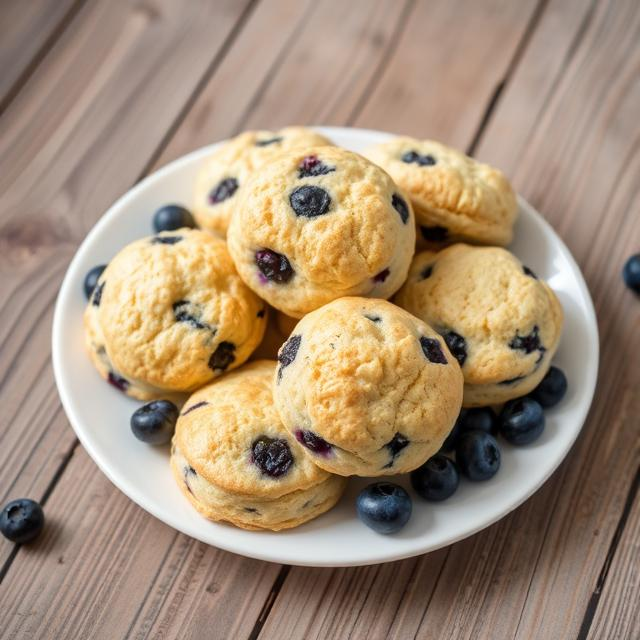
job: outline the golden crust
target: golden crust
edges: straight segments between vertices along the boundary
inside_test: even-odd
[[[515,194],[509,182],[502,172],[486,164],[481,163],[452,148],[431,140],[422,141],[407,137],[400,137],[370,148],[363,154],[386,170],[401,188],[407,192],[412,201],[418,225],[430,227],[438,226],[447,228],[449,241],[463,240],[474,243],[485,244],[508,245],[512,238],[512,231],[518,208]],[[411,151],[434,158],[436,164],[425,166],[401,161],[402,155]]]
[[[198,510],[210,519],[225,520],[242,527],[277,529],[296,526],[331,508],[339,498],[345,486],[344,482],[315,466],[305,454],[301,446],[284,430],[273,402],[272,383],[276,362],[264,360],[250,363],[202,388],[189,398],[178,421],[173,441],[172,464],[177,482]],[[285,439],[295,460],[285,475],[275,478],[263,474],[251,460],[253,442],[263,436],[274,439]]]
[[[467,357],[462,367],[465,381],[464,406],[480,406],[502,402],[526,394],[538,384],[548,369],[559,342],[563,317],[562,308],[555,294],[547,284],[526,273],[520,261],[507,250],[496,247],[475,247],[457,244],[438,252],[423,251],[414,258],[407,281],[395,298],[396,303],[442,332],[454,331],[466,340]],[[543,350],[533,349],[529,352],[508,346],[518,336],[527,336],[536,331]],[[425,279],[424,272],[430,267],[432,272]]]
[[[311,146],[332,145],[331,141],[313,130],[302,127],[287,127],[277,131],[246,131],[233,138],[214,151],[205,161],[197,176],[192,209],[196,221],[201,228],[211,231],[223,237],[225,236],[233,213],[237,206],[242,189],[251,173],[282,153],[302,146]],[[215,204],[210,203],[209,196],[211,190],[223,180],[230,178],[237,180],[238,188],[231,197]],[[270,144],[259,144],[270,140],[277,140]]]
[[[280,357],[291,364],[279,368],[275,380],[274,400],[284,424],[291,432],[308,431],[331,444],[331,452],[325,455],[306,450],[316,464],[329,471],[343,475],[377,476],[407,472],[417,467],[438,451],[457,418],[461,406],[463,381],[459,366],[438,334],[425,323],[387,301],[361,298],[341,298],[305,316],[294,329],[293,335],[299,337],[299,347],[292,357],[290,346],[281,348]],[[447,364],[427,360],[420,341],[421,336],[437,342]],[[399,434],[409,442],[393,456],[390,444]]]
[[[142,399],[164,395],[168,392],[188,392],[206,383],[224,370],[210,366],[210,360],[218,348],[231,353],[228,368],[232,369],[243,363],[261,340],[267,318],[258,316],[265,304],[244,285],[237,273],[223,241],[203,231],[182,229],[137,241],[127,246],[115,256],[101,277],[103,285],[100,305],[97,309],[97,318],[106,354],[105,362],[131,383],[128,393]],[[165,238],[182,238],[172,245],[165,242]],[[190,316],[192,320],[179,320],[179,314]],[[90,325],[86,324],[88,337],[91,342]]]
[[[347,295],[360,295],[387,299],[400,287],[406,276],[415,245],[413,214],[407,199],[387,174],[360,155],[335,147],[317,147],[298,150],[282,156],[252,176],[244,191],[228,233],[229,248],[240,274],[248,285],[273,306],[287,315],[298,318],[332,300]],[[294,189],[305,185],[319,186],[329,194],[331,203],[328,213],[311,218],[295,215],[288,198]],[[255,251],[269,249],[287,257],[294,271],[294,275],[287,283],[265,282],[255,263]],[[323,175],[299,178],[299,167],[303,157],[316,156],[328,166],[337,169]],[[391,203],[395,194],[406,201],[408,217],[405,222]]]

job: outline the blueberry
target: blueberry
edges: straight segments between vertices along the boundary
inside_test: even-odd
[[[324,189],[320,187],[311,185],[305,185],[295,189],[289,196],[289,201],[292,208],[297,216],[311,218],[320,216],[324,214],[329,210],[331,203],[331,199],[329,193]]]
[[[539,335],[539,328],[536,324],[529,335],[520,336],[516,332],[516,336],[509,342],[509,347],[514,350],[521,350],[528,354],[537,351],[543,352],[547,350],[541,343]]]
[[[496,415],[491,408],[487,407],[482,408],[474,408],[466,410],[460,417],[460,427],[462,432],[466,431],[479,430],[494,435],[498,432],[498,420]]]
[[[293,335],[283,344],[278,353],[277,359],[280,364],[278,371],[278,380],[282,378],[283,369],[290,365],[295,359],[301,343],[302,335]]]
[[[100,277],[105,269],[107,265],[98,265],[94,267],[86,274],[83,285],[85,295],[88,301],[89,300],[97,284]]]
[[[195,229],[196,225],[192,215],[189,210],[181,206],[173,204],[163,206],[154,213],[152,224],[154,231],[157,233],[164,231],[173,231],[185,227]]]
[[[389,534],[399,531],[409,520],[412,512],[412,504],[410,496],[401,486],[388,482],[377,482],[369,485],[361,491],[357,498],[356,505],[358,516],[363,523],[378,533]]]
[[[414,163],[420,166],[432,166],[436,164],[436,160],[434,156],[430,154],[422,155],[415,151],[414,149],[403,154],[401,158],[404,163]]]
[[[130,385],[129,381],[124,378],[118,374],[114,372],[110,371],[107,378],[108,383],[117,389],[123,392],[126,392]]]
[[[315,155],[311,155],[304,157],[298,168],[298,178],[310,177],[314,177],[330,173],[336,170],[336,166],[329,166],[325,164]]]
[[[408,446],[410,442],[408,438],[403,435],[397,432],[390,441],[384,446],[388,449],[391,460],[382,468],[388,468],[392,467],[395,459],[400,453],[404,448]]]
[[[196,329],[206,329],[211,331],[215,336],[216,330],[207,323],[203,322],[200,318],[201,310],[200,306],[187,300],[179,300],[173,303],[172,307],[174,314],[175,321],[187,324]]]
[[[287,473],[293,463],[293,457],[287,441],[283,439],[273,439],[266,436],[262,436],[255,440],[252,446],[252,451],[251,460],[260,470],[263,474],[273,478],[279,477]]]
[[[467,357],[467,348],[465,339],[459,334],[453,331],[448,331],[443,337],[451,353],[456,359],[461,367],[464,365]]]
[[[640,293],[640,253],[632,255],[626,262],[623,268],[623,278],[626,285],[631,289],[637,293]]]
[[[562,370],[554,366],[552,366],[538,386],[530,395],[535,400],[544,408],[549,408],[554,406],[562,400],[567,390],[567,380],[565,375]]]
[[[314,453],[327,458],[332,452],[332,445],[316,434],[308,430],[299,430],[301,429],[295,431],[295,436],[298,442]]]
[[[262,275],[265,279],[279,283],[285,283],[289,281],[294,274],[293,268],[287,258],[283,255],[268,249],[263,249],[255,252],[255,262]]]
[[[404,199],[397,194],[392,195],[392,204],[393,208],[397,211],[401,218],[403,224],[406,224],[409,218],[409,209]]]
[[[236,178],[225,178],[210,191],[208,198],[210,204],[217,204],[233,196],[239,186]]]
[[[208,361],[208,367],[217,372],[226,370],[231,363],[235,360],[235,354],[236,344],[222,340]]]
[[[483,431],[475,430],[464,432],[459,436],[456,448],[456,461],[461,471],[469,480],[476,481],[487,480],[494,476],[500,466],[500,451],[496,439],[491,435]]]
[[[36,538],[42,531],[44,524],[44,513],[41,507],[36,501],[26,498],[12,500],[6,504],[0,513],[0,532],[8,539],[13,542],[20,544],[29,542]]]
[[[526,445],[536,440],[543,432],[545,425],[545,416],[541,405],[530,397],[524,397],[508,401],[501,411],[499,429],[502,436],[513,445]]]
[[[441,451],[448,452],[454,450],[457,444],[458,438],[462,431],[461,424],[465,414],[467,410],[462,409],[457,420],[456,421],[449,434],[445,440],[441,448]]]
[[[432,501],[441,501],[447,499],[457,490],[459,483],[459,473],[456,465],[452,460],[441,454],[436,454],[420,467],[411,472],[410,477],[412,486],[418,495],[427,500]]]
[[[175,404],[167,400],[157,400],[148,403],[139,408],[132,414],[130,422],[131,429],[136,438],[144,442],[155,445],[160,445],[168,443],[172,438],[179,412]]]
[[[442,350],[440,343],[437,339],[429,338],[422,336],[420,339],[420,343],[425,356],[430,362],[440,364],[447,364],[448,362]]]
[[[442,242],[446,240],[448,235],[448,230],[446,227],[435,225],[437,226],[421,226],[420,229],[422,235],[425,240],[435,242]]]

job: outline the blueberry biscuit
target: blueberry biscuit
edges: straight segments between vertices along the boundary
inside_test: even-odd
[[[414,249],[415,235],[413,212],[405,196],[386,173],[360,155],[335,147],[315,147],[289,153],[265,166],[249,180],[231,224],[228,236],[229,248],[240,274],[248,285],[273,306],[287,315],[298,318],[332,300],[347,295],[359,295],[378,298],[389,298],[404,282]]]
[[[280,350],[274,384],[274,398],[283,423],[302,445],[316,464],[328,471],[342,475],[380,476],[407,472],[419,466],[439,450],[459,414],[462,398],[463,380],[460,368],[441,337],[424,322],[386,301],[352,297],[338,299],[304,317]]]
[[[162,396],[169,392],[190,392],[227,370],[236,367],[246,360],[262,338],[266,321],[264,304],[242,281],[237,273],[223,241],[201,230],[181,229],[173,232],[165,232],[132,243],[118,253],[99,278],[85,312],[85,336],[90,355],[99,372],[115,386],[130,395],[142,400]]]
[[[395,181],[411,198],[418,225],[418,239],[432,243],[453,242],[462,240],[477,244],[506,245],[512,240],[512,230],[518,208],[514,191],[506,178],[499,170],[475,160],[456,150],[434,141],[400,137],[370,148],[365,155],[388,172]]]
[[[328,139],[313,130],[301,127],[288,127],[277,131],[247,131],[230,140],[217,149],[205,162],[197,176],[194,197],[193,211],[196,221],[200,227],[214,232],[225,237],[232,214],[237,206],[239,197],[250,174],[281,153],[303,146],[331,145]]]
[[[464,406],[469,407],[497,404],[526,394],[538,385],[546,373],[559,343],[563,317],[562,308],[554,292],[527,267],[505,249],[493,247],[474,247],[462,244],[456,244],[437,253],[425,251],[415,257],[406,283],[396,296],[395,302],[432,326],[443,335],[450,349],[460,363],[464,377]]]
[[[178,420],[172,446],[171,465],[175,479],[184,494],[200,513],[211,520],[229,522],[239,527],[256,530],[264,529],[279,530],[297,526],[320,515],[335,505],[345,488],[345,479],[322,470],[314,464],[295,440],[283,427],[273,402],[272,381],[277,362],[264,360],[250,363],[197,391],[185,404]]]

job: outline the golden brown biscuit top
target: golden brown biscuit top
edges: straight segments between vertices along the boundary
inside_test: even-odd
[[[433,326],[458,350],[466,384],[488,384],[508,381],[532,373],[545,351],[554,351],[559,340],[562,324],[562,309],[556,296],[547,284],[540,280],[509,251],[495,247],[474,247],[458,243],[437,253],[428,251],[415,255],[407,282],[395,297],[395,302]]]
[[[249,363],[239,369],[220,378],[193,394],[185,404],[176,426],[174,442],[196,472],[216,486],[231,492],[273,498],[301,489],[311,487],[328,478],[329,474],[315,466],[292,436],[284,429],[274,405],[272,388],[276,362],[263,360]],[[266,464],[272,473],[264,473],[265,456],[272,456]]]

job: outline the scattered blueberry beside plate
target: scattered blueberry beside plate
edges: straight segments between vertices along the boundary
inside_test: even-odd
[[[549,408],[554,406],[562,400],[566,393],[568,384],[566,377],[563,371],[557,367],[552,366],[538,386],[530,395],[535,400],[544,408]]]
[[[195,228],[196,224],[190,211],[180,205],[170,204],[162,207],[156,211],[153,217],[153,228],[156,233],[164,231],[173,231],[184,227]]]
[[[136,438],[149,444],[160,445],[168,443],[172,438],[178,416],[178,409],[175,404],[167,400],[156,400],[148,403],[137,409],[133,414],[130,422],[132,431]]]
[[[369,485],[361,491],[357,498],[356,505],[358,516],[363,523],[378,533],[387,534],[395,533],[404,527],[410,518],[412,510],[412,502],[408,493],[401,486],[388,482],[377,482]]]
[[[451,431],[445,440],[441,448],[441,451],[446,452],[450,452],[455,450],[456,445],[458,437],[462,430],[462,423],[466,414],[467,410],[466,409],[462,409]]]
[[[459,484],[459,473],[456,464],[449,458],[441,454],[436,454],[420,467],[411,472],[410,478],[413,489],[423,498],[430,501],[441,501],[445,500],[455,493]]]
[[[459,419],[461,433],[473,430],[480,430],[495,435],[498,430],[498,424],[497,417],[493,410],[489,407],[482,407],[478,408],[473,408],[465,410],[461,415]]]
[[[86,275],[84,280],[83,287],[86,298],[89,300],[95,288],[100,277],[105,269],[107,265],[97,265],[90,270]]]
[[[510,401],[506,403],[500,415],[500,433],[509,443],[519,446],[530,444],[542,434],[545,426],[545,417],[541,404],[529,397],[522,397]]]
[[[626,262],[623,268],[623,278],[626,285],[631,289],[637,293],[640,293],[640,253],[632,255]]]
[[[21,544],[29,542],[36,538],[42,531],[44,524],[44,513],[38,502],[25,498],[10,501],[6,504],[0,513],[0,532],[8,539],[13,542]]]
[[[500,451],[497,441],[491,434],[478,430],[474,430],[461,433],[456,448],[456,460],[461,472],[471,481],[481,481],[488,480],[496,474],[500,467],[501,458]]]

